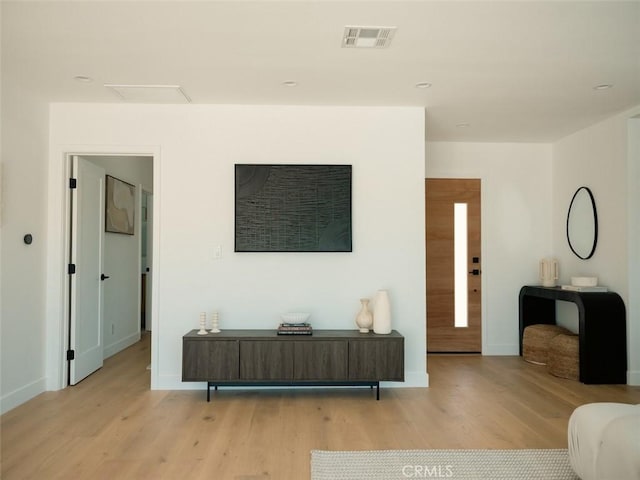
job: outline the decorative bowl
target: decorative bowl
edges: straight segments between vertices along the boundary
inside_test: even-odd
[[[597,286],[598,282],[598,277],[584,276],[578,277],[571,277],[571,285],[575,286],[584,287],[588,287]]]
[[[286,313],[281,315],[281,320],[286,323],[303,323],[307,321],[310,317],[310,313],[293,312],[291,313]]]

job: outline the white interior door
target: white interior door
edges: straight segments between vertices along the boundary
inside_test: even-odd
[[[75,155],[72,159],[73,176],[76,180],[76,188],[71,190],[71,264],[75,264],[75,274],[71,274],[71,303],[69,350],[72,351],[69,373],[69,384],[74,385],[101,367],[103,363],[103,331],[102,327],[103,305],[103,290],[102,285],[104,236],[105,170]]]

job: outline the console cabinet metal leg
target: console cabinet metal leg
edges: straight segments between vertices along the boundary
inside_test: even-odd
[[[315,330],[312,336],[301,335],[279,336],[275,330],[230,330],[215,334],[199,335],[195,329],[183,336],[182,381],[207,382],[207,401],[210,401],[210,387],[227,386],[366,386],[376,387],[376,400],[380,399],[380,381],[404,381],[404,337],[395,331],[388,335],[363,334],[353,330]]]

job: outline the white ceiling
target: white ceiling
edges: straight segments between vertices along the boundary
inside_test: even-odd
[[[215,1],[35,2],[2,0],[2,86],[6,89],[19,83],[21,89],[51,101],[96,102],[124,102],[103,84],[179,84],[194,104],[261,104],[418,106],[426,108],[427,140],[511,142],[550,142],[640,103],[640,1],[625,2],[421,1]],[[340,48],[345,25],[398,26],[394,38],[388,49]],[[592,88],[600,84],[614,84],[610,90],[597,91]],[[77,82],[73,77],[81,75],[94,79],[89,83]],[[419,81],[433,84],[429,89],[414,88]],[[284,81],[297,81],[297,87],[282,86]]]

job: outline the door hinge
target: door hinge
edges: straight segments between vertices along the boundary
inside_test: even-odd
[[[75,350],[67,350],[67,354],[66,357],[68,361],[70,360],[74,360],[75,358]]]
[[[74,264],[68,264],[68,274],[75,274],[76,272],[76,265]]]
[[[76,189],[77,187],[77,179],[73,178],[70,178],[69,181],[69,188],[72,189]]]

